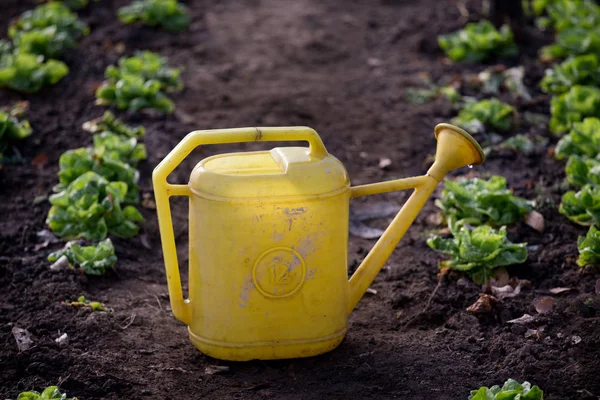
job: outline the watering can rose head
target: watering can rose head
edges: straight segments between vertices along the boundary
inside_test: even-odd
[[[338,159],[328,153],[317,133],[308,127],[243,128],[191,132],[156,168],[152,176],[172,309],[175,316],[187,325],[191,341],[201,351],[216,358],[232,360],[273,359],[311,356],[331,350],[341,342],[346,332],[348,315],[359,301],[438,184],[450,170],[464,166],[481,164],[484,158],[482,149],[466,131],[448,124],[440,124],[435,129],[437,144],[436,161],[425,175],[360,186],[351,187],[347,172]],[[347,277],[347,248],[350,198],[405,189],[415,189],[412,195],[349,281]],[[188,184],[168,184],[167,177],[195,147],[209,144],[251,142],[257,141],[307,141],[310,147],[278,147],[268,151],[222,154],[201,160],[193,170]],[[183,298],[169,202],[171,196],[189,196],[189,292],[187,300]]]

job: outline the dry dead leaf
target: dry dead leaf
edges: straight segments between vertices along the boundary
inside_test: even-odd
[[[205,374],[210,375],[220,374],[224,373],[229,372],[229,368],[228,366],[224,366],[208,365],[205,370]]]
[[[144,208],[151,209],[156,209],[156,205],[151,193],[143,193],[143,197],[141,203],[141,204]]]
[[[370,288],[369,287],[366,291],[366,293],[374,295],[375,295],[379,292],[377,290]]]
[[[41,169],[45,167],[45,166],[48,162],[48,157],[46,153],[42,153],[33,158],[31,164],[35,167],[39,169]]]
[[[556,295],[567,292],[572,290],[571,288],[563,287],[556,287],[558,288],[553,288],[549,290],[550,293]]]
[[[540,340],[542,337],[542,333],[544,329],[542,326],[541,328],[535,329],[529,329],[525,332],[524,337],[527,338],[531,338],[535,340]]]
[[[378,166],[380,167],[378,168],[384,169],[390,166],[392,163],[391,159],[387,158],[383,157],[385,158],[380,158]]]
[[[528,314],[524,314],[524,315],[518,318],[511,320],[507,321],[507,323],[518,324],[527,324],[534,321],[535,319],[536,318]]]
[[[525,219],[524,222],[529,226],[539,232],[543,232],[544,230],[545,224],[543,215],[538,212],[534,210],[525,215]]]
[[[555,303],[555,300],[551,297],[544,297],[534,300],[533,305],[538,313],[543,314],[549,313],[553,308]]]
[[[31,334],[25,329],[17,327],[12,327],[12,333],[17,343],[17,345],[20,351],[24,351],[30,349],[33,345],[33,341],[31,338]]]
[[[497,300],[495,297],[485,294],[481,293],[478,298],[476,302],[466,309],[467,311],[475,314],[479,314],[488,313],[492,311],[493,306]]]

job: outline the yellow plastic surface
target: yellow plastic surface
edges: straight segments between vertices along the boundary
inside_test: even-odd
[[[155,168],[153,180],[171,304],[174,315],[187,325],[191,341],[201,352],[216,358],[230,360],[271,359],[306,357],[333,350],[343,339],[347,328],[347,317],[371,283],[449,167],[480,163],[484,159],[475,141],[445,124],[438,132],[438,155],[428,175],[350,188],[348,177],[343,165],[326,151],[321,140],[314,130],[304,127],[274,128],[248,128],[192,132]],[[347,280],[347,256],[349,201],[351,197],[411,188],[415,191],[350,280]],[[277,148],[270,151],[227,154],[206,158],[195,167],[187,185],[167,184],[167,176],[198,145],[255,141],[309,141],[310,148],[293,147]],[[189,296],[183,299],[169,203],[170,196],[189,196]]]

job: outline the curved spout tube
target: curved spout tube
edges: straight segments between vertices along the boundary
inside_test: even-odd
[[[372,249],[377,250],[370,252],[349,280],[350,293],[348,313],[352,311],[360,300],[398,244],[420,211],[435,189],[439,181],[428,175],[404,179],[407,188],[403,184],[393,187],[394,181],[381,183],[390,185],[389,190],[376,190],[380,192],[408,189],[414,186],[415,190]],[[352,196],[356,198],[355,191],[359,197],[361,185],[352,191]]]

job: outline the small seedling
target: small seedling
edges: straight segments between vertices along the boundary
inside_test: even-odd
[[[108,105],[115,104],[117,108],[135,111],[147,108],[153,108],[168,113],[174,112],[174,103],[164,93],[182,89],[183,85],[180,75],[180,70],[167,67],[167,60],[152,52],[145,51],[136,53],[135,57],[124,57],[119,60],[117,67],[109,66],[105,72],[106,80],[96,91],[97,105]]]
[[[127,6],[123,7],[118,10],[118,17],[120,21],[126,24],[141,22],[145,25],[153,27],[159,26],[170,32],[178,32],[187,28],[189,24],[189,18],[187,8],[176,0],[137,0]]]
[[[55,84],[68,74],[69,70],[67,66],[63,62],[56,60],[44,60],[44,57],[39,55],[15,52],[4,52],[0,54],[0,87],[5,87],[23,93],[36,93],[44,87]]]
[[[559,212],[564,215],[572,221],[580,225],[589,226],[596,224],[600,224],[600,186],[594,186],[589,184],[582,187],[578,192],[572,191],[567,192],[562,196],[562,200],[559,208]]]
[[[440,269],[447,268],[466,273],[477,284],[485,284],[493,274],[493,270],[498,267],[506,266],[523,263],[527,258],[527,243],[516,244],[509,241],[506,236],[506,226],[496,230],[486,224],[475,228],[458,223],[451,227],[454,237],[447,239],[437,236],[429,238],[426,243],[433,249],[451,255],[452,259],[439,262]]]
[[[96,301],[92,301],[88,300],[83,296],[79,296],[76,301],[70,302],[72,301],[65,300],[63,303],[70,306],[77,307],[84,307],[88,308],[92,311],[106,312],[110,312],[113,310],[107,307],[102,303]],[[115,259],[116,262],[116,256]]]
[[[102,275],[108,270],[113,268],[118,258],[114,255],[114,248],[111,240],[108,238],[93,245],[87,246],[82,246],[78,244],[72,244],[67,246],[63,249],[49,254],[48,261],[55,262],[62,257],[66,257],[71,268],[79,267],[86,275]],[[82,296],[78,299],[84,299]]]
[[[501,131],[506,131],[510,129],[512,124],[512,118],[516,111],[513,107],[494,98],[495,99],[486,99],[479,101],[468,101],[460,111],[458,116],[452,120],[453,123],[462,127],[469,131],[478,132],[484,131],[485,128],[494,129]]]
[[[21,106],[17,105],[10,111],[0,110],[0,163],[3,158],[3,154],[12,141],[23,139],[31,135],[32,130],[28,121],[21,118]]]
[[[589,265],[600,266],[600,230],[594,226],[591,226],[586,236],[578,238],[578,244],[579,256],[577,262],[578,266],[584,267]]]
[[[18,395],[17,400],[77,400],[77,398],[67,398],[66,394],[60,392],[57,386],[49,386],[41,393],[34,391],[22,392]]]
[[[587,117],[600,117],[600,89],[595,87],[575,85],[567,92],[558,96],[553,97],[551,101],[551,119],[549,125],[550,130],[556,134],[568,132],[575,123],[582,121]]]
[[[62,191],[49,197],[52,206],[49,211],[46,221],[50,228],[57,236],[69,238],[82,238],[92,240],[103,240],[109,234],[124,238],[129,238],[135,236],[139,229],[137,223],[143,221],[143,217],[135,207],[122,205],[128,192],[128,185],[124,182],[109,182],[104,178],[96,173],[90,171],[80,176],[72,182]]]
[[[555,153],[557,159],[563,159],[572,156],[579,156],[589,158],[597,158],[600,154],[600,119],[589,117],[580,122],[576,122],[572,124],[568,135],[563,136],[557,145]]]
[[[589,54],[570,58],[560,64],[556,65],[551,69],[547,69],[544,77],[540,83],[541,88],[544,92],[556,95],[566,92],[574,85],[579,85],[600,86],[600,65],[597,54]]]
[[[472,390],[468,399],[471,400],[543,400],[543,391],[536,385],[532,386],[529,382],[524,381],[521,385],[516,381],[512,379],[508,379],[502,387],[495,385],[490,388],[482,387],[478,390]]]
[[[484,20],[467,24],[464,29],[445,35],[438,36],[438,42],[441,48],[452,61],[464,61],[473,62],[482,61],[491,57],[500,57],[511,56],[517,54],[517,48],[514,42],[512,32],[508,26],[502,26],[499,31],[488,21]]]
[[[440,198],[434,203],[441,209],[450,226],[461,219],[473,226],[488,224],[496,227],[512,224],[521,221],[526,214],[533,210],[533,202],[514,195],[507,187],[506,179],[501,176],[492,176],[488,181],[476,178],[470,179],[461,179],[454,181],[446,180],[444,189]]]
[[[137,143],[137,138],[127,138],[111,132],[106,131],[93,137],[93,149],[96,159],[109,159],[121,162],[133,166],[137,166],[138,162],[147,158],[146,145]]]
[[[141,138],[146,134],[144,126],[131,127],[122,122],[121,120],[116,118],[114,114],[109,111],[106,111],[101,118],[89,121],[83,124],[83,129],[93,134],[97,134],[105,132],[110,132],[122,136],[130,138]]]

